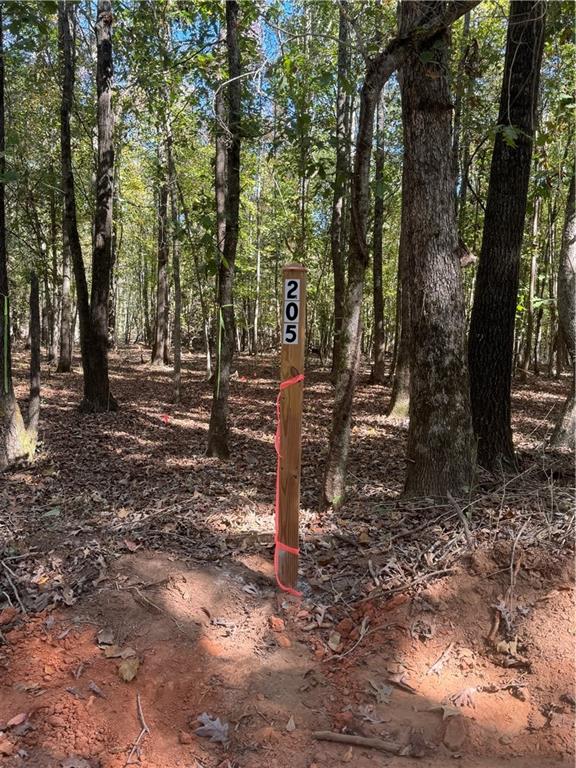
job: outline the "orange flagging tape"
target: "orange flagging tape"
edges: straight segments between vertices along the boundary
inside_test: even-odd
[[[287,552],[297,556],[299,553],[299,548],[290,546],[284,543],[279,540],[279,511],[280,489],[280,462],[281,458],[280,449],[280,432],[281,428],[280,419],[280,399],[283,390],[304,380],[304,374],[299,374],[280,383],[279,391],[276,402],[276,425],[275,446],[277,457],[276,488],[275,503],[275,541],[274,564],[275,575],[277,583],[280,589],[295,596],[301,596],[302,593],[288,586],[283,584],[279,576],[279,551]]]

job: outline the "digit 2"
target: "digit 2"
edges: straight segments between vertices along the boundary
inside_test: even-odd
[[[297,298],[298,284],[298,280],[288,280],[287,283],[286,299],[291,300],[296,300]]]

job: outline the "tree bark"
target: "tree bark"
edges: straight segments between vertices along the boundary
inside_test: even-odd
[[[62,278],[61,301],[60,332],[59,339],[59,357],[57,369],[58,373],[70,373],[72,365],[72,310],[71,293],[70,270],[70,255],[67,229],[63,222]]]
[[[565,340],[571,365],[571,390],[566,401],[552,437],[551,443],[554,448],[568,448],[574,451],[576,447],[576,409],[575,376],[574,368],[576,352],[576,221],[575,198],[575,176],[572,170],[566,209],[559,265],[557,294],[558,298],[558,318],[560,327]]]
[[[458,237],[454,203],[451,116],[452,103],[447,77],[449,57],[450,35],[447,30],[435,36],[424,57],[421,53],[410,53],[400,71],[404,144],[403,226],[407,226],[405,245],[409,247],[410,297],[410,402],[405,493],[409,495],[445,497],[449,494],[461,496],[470,490],[474,465],[474,447],[466,359],[464,299],[458,251]],[[427,10],[429,2],[402,2],[400,8],[401,32],[409,29]]]
[[[239,4],[234,0],[226,2],[226,34],[228,65],[228,127],[230,135],[227,156],[227,183],[225,233],[223,254],[219,264],[218,279],[217,355],[213,397],[208,435],[207,455],[225,459],[229,458],[228,422],[230,377],[235,345],[234,326],[233,283],[239,224],[241,127],[241,68],[238,26]]]
[[[406,163],[404,164],[402,174],[401,224],[398,258],[397,282],[396,319],[396,352],[394,368],[394,376],[390,401],[387,412],[387,416],[396,419],[406,419],[409,413],[410,393],[410,275],[409,260],[410,250],[409,231],[410,221],[408,208],[408,196],[403,193],[408,183]]]
[[[159,172],[162,178],[158,192],[158,227],[156,305],[154,331],[154,340],[151,361],[151,366],[159,366],[168,365],[169,360],[168,353],[168,329],[167,325],[168,307],[168,271],[169,251],[168,228],[168,193],[166,148],[162,146],[163,142],[159,134],[158,141],[158,160]]]
[[[96,180],[96,203],[90,308],[90,339],[84,354],[84,400],[81,408],[88,412],[116,410],[117,404],[110,391],[108,370],[110,277],[112,268],[112,235],[113,213],[114,163],[113,128],[114,122],[111,102],[113,69],[112,46],[112,10],[110,0],[98,0],[96,28],[97,58],[97,100],[98,157]]]
[[[384,384],[385,378],[385,339],[384,316],[383,279],[382,267],[383,255],[384,192],[384,169],[385,155],[383,141],[384,104],[381,96],[378,105],[376,119],[375,185],[374,215],[373,232],[373,303],[374,321],[373,362],[371,377],[373,383]]]
[[[182,301],[181,292],[180,267],[180,245],[178,228],[178,205],[176,172],[173,154],[173,140],[170,126],[167,127],[167,152],[170,194],[172,242],[172,267],[174,287],[174,325],[173,329],[174,363],[173,377],[174,393],[174,402],[179,403],[181,399],[181,305]]]
[[[365,272],[368,262],[368,249],[366,239],[369,195],[369,176],[375,108],[383,86],[395,70],[402,65],[410,50],[420,50],[432,38],[477,4],[477,0],[459,0],[445,7],[443,3],[434,4],[430,14],[411,30],[393,39],[375,58],[367,60],[365,76],[360,96],[360,109],[351,193],[351,221],[348,257],[348,285],[342,329],[342,352],[337,378],[331,430],[320,504],[321,508],[340,506],[344,500],[346,467],[349,449],[353,397],[357,379],[361,348],[361,313]]]
[[[117,404],[110,391],[108,372],[108,301],[111,249],[113,155],[112,140],[113,121],[111,107],[112,51],[111,33],[112,17],[110,0],[99,0],[96,29],[97,39],[97,92],[98,150],[94,244],[92,259],[92,288],[89,294],[77,223],[71,143],[70,119],[74,85],[74,31],[73,4],[64,0],[60,0],[58,8],[59,44],[62,65],[61,138],[62,187],[64,195],[63,227],[75,275],[78,314],[80,325],[80,341],[83,369],[84,393],[81,409],[88,412],[99,412],[117,409]]]
[[[31,316],[30,330],[31,348],[29,419],[28,428],[25,424],[15,395],[12,378],[10,307],[6,230],[5,187],[6,162],[5,155],[5,63],[4,52],[2,6],[0,6],[0,472],[21,459],[32,459],[37,442],[40,396],[40,329],[39,291],[37,275],[33,274],[30,300]]]
[[[341,334],[346,285],[344,246],[343,239],[343,208],[348,165],[349,113],[349,98],[346,81],[350,64],[350,53],[348,43],[347,0],[343,0],[339,4],[339,21],[337,75],[336,130],[336,155],[334,188],[331,217],[330,234],[331,254],[334,284],[334,332],[332,358],[332,377],[336,377],[339,366],[339,357],[341,349]]]
[[[519,270],[535,124],[540,65],[542,56],[546,5],[542,0],[511,0],[503,80],[498,121],[500,127],[494,144],[480,258],[477,274],[469,337],[469,360],[474,428],[478,441],[478,458],[481,465],[491,470],[516,467],[511,426],[511,384],[513,361],[514,329],[519,279]]]
[[[532,235],[530,269],[528,298],[526,310],[526,322],[524,348],[520,369],[522,378],[525,379],[529,369],[532,349],[532,344],[534,324],[534,303],[536,284],[538,269],[538,260],[539,244],[538,240],[539,230],[539,213],[540,201],[537,197],[534,201],[534,205],[532,227]]]

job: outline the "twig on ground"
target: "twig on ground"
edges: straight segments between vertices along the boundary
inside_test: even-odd
[[[2,565],[4,569],[5,573],[5,577],[14,593],[16,599],[19,605],[23,615],[27,615],[26,609],[21,599],[18,591],[13,581],[12,580],[11,575],[17,580],[16,574],[9,568],[3,560]]]
[[[140,744],[145,735],[150,735],[150,730],[144,718],[139,692],[137,695],[137,710],[139,719],[141,726],[141,730],[139,735],[133,745],[129,755],[125,763],[125,767],[133,764],[132,757],[136,754],[137,761],[140,762]]]
[[[427,670],[426,675],[436,674],[439,675],[443,667],[450,655],[452,651],[454,646],[454,642],[450,642],[449,644],[436,661],[431,667]]]
[[[327,741],[347,744],[374,749],[388,753],[398,755],[402,749],[401,746],[392,742],[386,742],[381,739],[373,737],[365,737],[356,735],[339,733],[328,731],[317,731],[312,734],[314,739],[322,741]]]
[[[460,519],[462,523],[467,543],[470,549],[475,549],[475,543],[472,537],[468,521],[465,516],[459,505],[452,495],[448,491],[447,497]]]

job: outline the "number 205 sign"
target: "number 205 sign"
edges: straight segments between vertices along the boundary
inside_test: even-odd
[[[292,278],[287,278],[284,284],[284,306],[283,329],[283,344],[299,344],[299,339],[300,298],[300,279]]]

